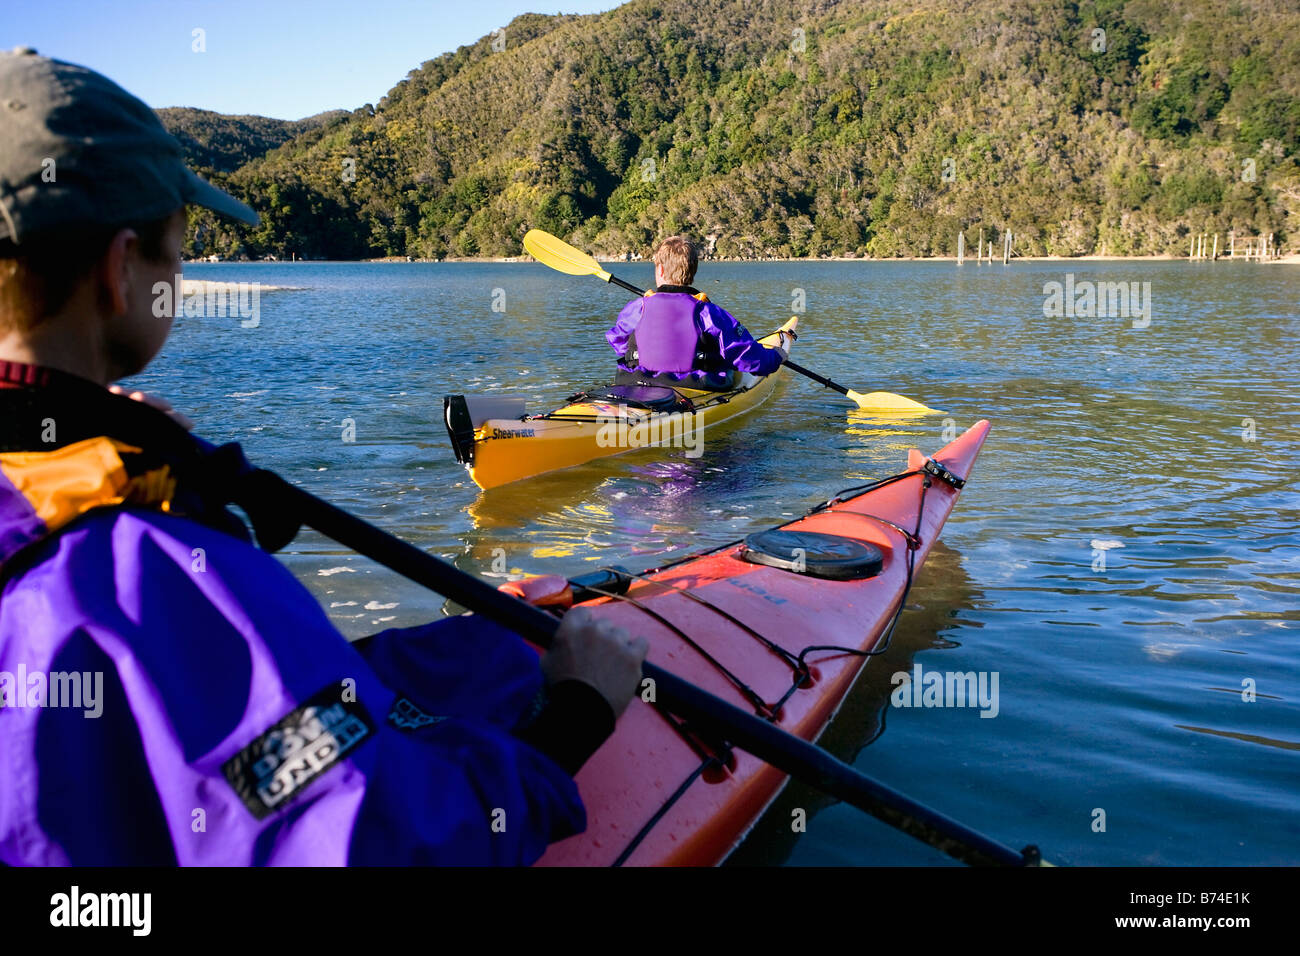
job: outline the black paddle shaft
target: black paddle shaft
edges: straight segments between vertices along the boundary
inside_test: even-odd
[[[615,276],[610,275],[608,281],[613,284],[617,285],[639,296],[643,297],[647,294],[645,290],[640,289],[636,286]]]
[[[1016,851],[882,785],[818,747],[732,705],[647,661],[642,668],[643,677],[652,681],[656,700],[682,719],[718,735],[783,772],[868,813],[969,865],[1034,865],[1039,860],[1036,848]],[[543,648],[551,646],[559,621],[549,614],[501,592],[480,579],[288,483],[272,472],[258,471],[263,490],[277,498],[304,523],[353,550],[527,638]]]
[[[803,375],[833,390],[845,395],[850,395],[849,389],[802,366],[793,362],[788,357],[782,364],[792,371]]]

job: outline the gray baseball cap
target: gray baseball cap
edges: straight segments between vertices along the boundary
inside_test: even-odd
[[[19,245],[32,236],[52,233],[62,228],[89,225],[113,226],[161,219],[186,204],[197,204],[252,225],[260,220],[251,208],[196,176],[184,163],[182,148],[148,106],[105,77],[89,69],[37,55],[34,50],[22,47],[0,54],[0,237]]]

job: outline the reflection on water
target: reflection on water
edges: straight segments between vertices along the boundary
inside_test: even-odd
[[[847,425],[844,429],[845,435],[857,440],[861,447],[846,449],[850,460],[865,459],[866,468],[846,473],[846,478],[857,481],[866,481],[881,475],[871,467],[881,452],[885,450],[898,452],[900,461],[906,462],[907,451],[919,445],[927,446],[935,440],[934,416],[947,417],[937,412],[913,414],[883,414],[877,410],[850,408],[846,413]],[[954,419],[948,418],[950,425],[947,431],[940,434],[940,440],[945,442],[956,436],[957,430]]]
[[[837,489],[898,471],[910,446],[933,452],[949,430],[987,416],[994,426],[976,471],[923,575],[897,638],[898,662],[874,661],[825,742],[856,758],[862,770],[1014,846],[1036,841],[1059,863],[1180,864],[1294,863],[1300,856],[1296,795],[1300,613],[1300,411],[1297,407],[1300,269],[1258,264],[1076,263],[976,267],[931,263],[705,264],[709,295],[759,330],[777,324],[796,285],[809,294],[796,356],[801,364],[859,391],[890,390],[945,413],[902,420],[859,413],[841,396],[791,376],[756,413],[708,432],[701,458],[647,449],[481,494],[451,455],[440,418],[443,394],[482,391],[522,396],[538,411],[607,376],[613,358],[601,336],[625,300],[530,264],[231,264],[193,269],[194,276],[308,287],[263,298],[261,326],[182,317],[158,364],[134,383],[172,398],[210,438],[243,442],[252,459],[464,568],[485,575],[579,571],[610,562],[643,569],[685,552],[715,546],[799,514]],[[443,601],[308,533],[283,556],[349,637],[438,617]],[[806,834],[756,833],[741,858],[794,863],[940,863],[945,858],[846,807],[817,803]],[[927,669],[1000,673],[1001,710],[995,720],[953,708],[893,712],[877,738],[884,688],[871,683],[914,656]],[[1152,323],[1043,316],[1043,285],[1070,273],[1085,281],[1151,281]],[[650,282],[650,268],[635,263],[620,270],[629,281]],[[491,312],[492,288],[506,289],[510,312]],[[1095,809],[1107,811],[1107,831],[1091,828]],[[355,442],[342,441],[346,419],[355,425]]]

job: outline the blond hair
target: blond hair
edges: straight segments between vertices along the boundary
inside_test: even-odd
[[[694,244],[682,236],[672,236],[663,240],[658,246],[654,254],[653,260],[660,268],[667,283],[672,285],[689,286],[694,278],[698,263],[698,256]]]

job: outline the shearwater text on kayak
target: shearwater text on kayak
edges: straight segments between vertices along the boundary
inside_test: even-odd
[[[704,412],[677,412],[653,415],[647,415],[635,409],[619,406],[619,414],[597,416],[597,445],[603,448],[630,448],[650,446],[684,448],[686,457],[697,458],[703,454]]]

